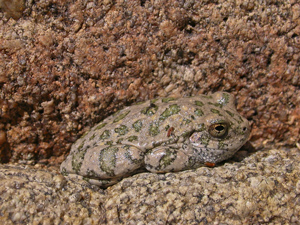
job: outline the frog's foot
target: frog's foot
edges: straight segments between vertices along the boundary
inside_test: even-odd
[[[90,183],[91,184],[98,186],[102,188],[105,188],[114,184],[120,181],[122,178],[111,179],[107,180],[100,180],[88,178],[86,178],[76,174],[69,174],[66,176],[72,180],[75,178],[75,179],[84,180]]]
[[[167,172],[180,171],[189,168],[190,161],[190,157],[188,156],[186,152],[181,151],[177,148],[161,146],[162,147],[159,147],[149,151],[145,156],[145,168],[149,171],[157,173],[163,173]]]

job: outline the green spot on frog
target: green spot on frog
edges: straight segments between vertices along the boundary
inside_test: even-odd
[[[202,98],[207,99],[212,99],[214,97],[211,95],[203,95]]]
[[[88,178],[97,177],[97,175],[95,171],[93,170],[88,170],[87,172],[87,176]]]
[[[100,139],[102,140],[110,138],[110,131],[108,130],[104,130],[106,131],[102,131],[104,132],[100,135]]]
[[[209,144],[210,138],[205,136],[202,136],[200,139],[201,144],[205,145],[206,146]]]
[[[84,141],[79,145],[78,150],[79,151],[83,148],[84,144],[85,141]]]
[[[163,121],[169,117],[173,115],[178,114],[178,111],[179,113],[181,109],[179,108],[181,107],[176,104],[172,104],[174,105],[170,105],[168,109],[167,107],[164,112],[160,115],[159,120],[162,121]]]
[[[186,125],[192,122],[191,120],[184,118],[183,121],[183,125]]]
[[[99,157],[100,167],[102,171],[103,171],[110,176],[115,176],[114,171],[116,164],[116,153],[120,150],[116,147],[107,147],[100,152]]]
[[[95,130],[98,130],[104,127],[104,125],[105,127],[107,123],[103,123],[99,124],[98,126],[96,126]]]
[[[225,110],[227,114],[231,116],[232,117],[234,117],[234,113],[230,112],[229,110]]]
[[[164,98],[163,97],[162,102],[167,103],[176,99],[172,97],[167,97],[169,98]]]
[[[141,113],[146,115],[149,116],[154,115],[158,109],[158,106],[153,103],[150,103],[150,106],[145,108],[141,111]]]
[[[116,143],[117,144],[122,144],[122,143],[124,139],[125,138],[121,138],[117,140]]]
[[[183,132],[181,136],[184,138],[186,138],[190,136],[191,132],[192,131],[187,131]]]
[[[150,102],[150,104],[153,104],[157,101],[159,100],[157,99],[151,99]]]
[[[165,125],[165,131],[168,131],[170,127],[168,124],[166,127]]]
[[[160,160],[159,162],[160,166],[158,167],[163,168],[164,168],[171,164],[176,158],[177,156],[177,152],[175,151],[169,150],[171,149],[166,149],[165,154]]]
[[[243,121],[242,116],[238,115],[237,115],[239,119],[238,124],[241,124]]]
[[[199,124],[198,123],[197,130],[199,132],[206,130],[205,124],[203,123]]]
[[[151,136],[155,136],[159,134],[160,132],[159,127],[157,123],[151,123],[149,129],[149,135]]]
[[[135,105],[140,105],[146,102],[144,101],[139,102],[135,103]]]
[[[222,98],[217,102],[221,105],[224,106],[228,104],[230,99],[230,95],[227,93],[223,93]]]
[[[89,132],[90,131],[86,131],[81,137],[82,140]]]
[[[212,107],[211,111],[212,113],[220,115],[220,111],[216,109],[213,109]]]
[[[195,106],[196,105],[201,107],[204,106],[204,103],[200,101],[196,100],[195,102]]]
[[[105,141],[105,145],[109,145],[109,146],[113,145],[113,141],[107,141],[106,143]]]
[[[138,120],[132,124],[132,126],[136,132],[140,132],[140,130],[141,130],[143,125],[141,120]]]
[[[223,142],[224,141],[219,141],[218,146],[219,149],[225,149],[228,145]]]
[[[89,140],[93,140],[95,138],[96,134],[94,133],[89,139]]]
[[[130,110],[117,116],[113,122],[115,123],[118,122],[127,116],[130,112]]]
[[[61,173],[63,176],[67,176],[68,175],[68,171],[67,173],[66,168],[62,167],[64,168],[61,168]]]
[[[208,104],[216,107],[221,108],[223,107],[223,105],[219,103],[216,103],[208,102]]]
[[[128,131],[129,131],[127,126],[123,125],[120,126],[114,129],[115,132],[119,134],[119,136],[122,136],[128,133]]]
[[[204,114],[202,110],[200,109],[195,109],[194,114],[198,116],[203,116]]]
[[[73,154],[72,159],[72,167],[74,171],[76,171],[77,174],[80,170],[82,163],[83,160],[87,150],[86,148],[85,150],[76,152],[76,154]]]
[[[136,136],[130,136],[130,138],[129,136],[127,140],[130,142],[137,141],[138,139],[138,137]]]
[[[141,158],[140,156],[139,159],[134,159],[131,154],[131,146],[127,145],[122,146],[123,149],[125,149],[125,158],[126,158],[132,162],[132,163],[136,164],[140,164],[143,160],[142,156]]]

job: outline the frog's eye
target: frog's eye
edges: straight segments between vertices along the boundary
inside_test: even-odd
[[[211,136],[218,138],[223,138],[228,134],[228,130],[229,126],[228,123],[224,122],[220,122],[210,125],[208,131]]]

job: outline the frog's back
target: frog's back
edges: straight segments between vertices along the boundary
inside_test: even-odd
[[[125,108],[108,117],[94,127],[85,135],[81,138],[73,145],[72,149],[82,150],[99,145],[129,144],[144,149],[148,149],[165,142],[179,142],[178,137],[185,137],[195,130],[202,129],[203,124],[209,114],[214,114],[221,118],[224,110],[232,116],[236,116],[236,120],[240,119],[229,99],[225,102],[215,102],[212,96],[208,95],[198,95],[200,96],[181,98],[177,99],[173,98],[162,98],[151,100],[131,106]],[[177,137],[176,141],[173,137]]]
[[[85,134],[72,146],[72,150],[79,149],[83,150],[95,146],[100,145],[129,144],[144,149],[150,148],[157,143],[165,141],[171,138],[172,129],[177,125],[179,125],[179,121],[184,121],[185,126],[177,129],[177,131],[182,130],[186,130],[186,126],[191,126],[190,121],[184,119],[184,117],[192,117],[187,111],[195,110],[192,103],[191,105],[192,100],[189,98],[184,98],[178,102],[179,99],[169,98],[161,98],[159,99],[150,100],[127,107],[119,111],[108,117],[98,124]]]

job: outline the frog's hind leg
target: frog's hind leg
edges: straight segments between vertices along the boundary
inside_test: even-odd
[[[145,168],[149,171],[157,173],[173,172],[178,171],[185,170],[183,169],[189,168],[190,160],[189,154],[187,152],[181,151],[179,147],[177,146],[171,147],[173,146],[160,146],[149,151],[145,156]]]
[[[141,167],[144,162],[144,154],[141,150],[134,146],[126,145],[114,145],[110,146],[102,146],[104,147],[95,146],[94,148],[90,148],[86,153],[80,170],[82,176],[91,180],[117,180],[120,178],[127,176],[135,171]]]

